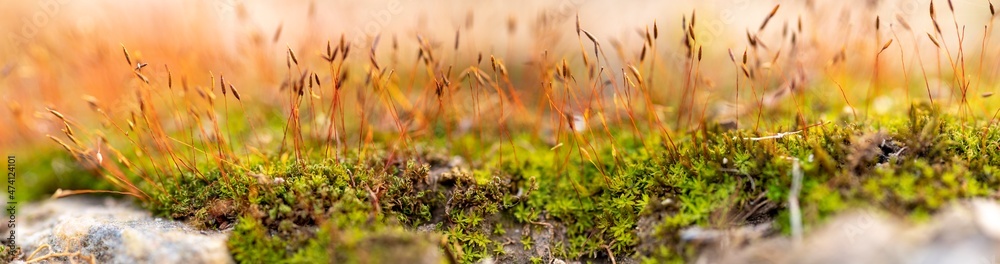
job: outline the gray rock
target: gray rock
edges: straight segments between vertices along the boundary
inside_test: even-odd
[[[149,213],[129,204],[87,197],[70,197],[21,206],[19,210],[16,243],[23,248],[26,260],[44,260],[36,263],[61,263],[65,262],[100,263],[233,263],[226,245],[227,233],[196,230],[182,223],[152,217]]]
[[[917,223],[871,211],[858,211],[845,213],[835,217],[824,224],[807,233],[801,244],[796,244],[790,237],[780,236],[756,241],[741,249],[705,252],[700,259],[715,263],[997,263],[997,258],[1000,254],[1000,206],[995,201],[981,200],[968,200],[954,203],[938,212],[927,222]]]

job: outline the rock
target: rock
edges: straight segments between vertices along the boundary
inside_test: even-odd
[[[954,203],[941,210],[926,223],[915,223],[870,211],[858,211],[845,213],[835,217],[824,224],[807,233],[801,244],[797,245],[787,236],[774,237],[751,243],[742,249],[725,252],[704,252],[701,259],[711,259],[713,263],[996,263],[996,256],[1000,256],[1000,205],[993,201],[981,200],[973,200]]]
[[[86,263],[233,263],[226,245],[227,233],[196,230],[180,222],[154,218],[147,212],[128,204],[108,199],[104,200],[86,197],[70,197],[23,205],[18,213],[17,244],[22,247],[26,260],[44,260],[36,263],[60,263],[72,261]]]

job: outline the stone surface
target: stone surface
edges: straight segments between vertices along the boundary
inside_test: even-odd
[[[21,206],[19,210],[16,243],[23,248],[25,259],[33,263],[62,263],[66,262],[89,263],[233,263],[226,245],[227,233],[195,230],[182,223],[153,217],[147,212],[133,206],[110,199],[79,197],[69,197],[64,199],[50,200]]]
[[[730,247],[723,250],[707,250],[697,262],[708,263],[997,263],[1000,249],[1000,205],[991,200],[968,200],[954,203],[941,210],[925,222],[916,223],[895,217],[869,211],[848,212],[837,216],[806,234],[801,243],[796,243],[791,237],[779,236],[747,243],[745,247]]]

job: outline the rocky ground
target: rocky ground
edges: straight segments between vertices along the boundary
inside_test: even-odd
[[[916,223],[873,211],[849,211],[835,217],[800,238],[778,234],[770,222],[727,230],[714,230],[691,227],[677,234],[684,243],[696,244],[701,252],[695,263],[995,263],[1000,252],[1000,204],[989,200],[978,199],[955,202],[923,222]],[[132,205],[111,199],[87,197],[73,197],[24,205],[18,217],[19,223],[17,244],[22,247],[26,260],[14,263],[229,263],[233,262],[225,244],[227,232],[210,232],[195,230],[182,223],[156,218]],[[637,260],[626,258],[613,261],[617,263],[631,263]],[[482,263],[503,262],[486,258]],[[566,263],[556,258],[552,263]]]
[[[688,241],[704,244],[704,251],[695,263],[996,263],[1000,247],[1000,205],[993,201],[983,200],[967,200],[954,203],[933,216],[926,222],[914,223],[873,211],[856,211],[843,213],[800,238],[781,236],[763,238],[767,228],[747,227],[733,230],[688,232]]]
[[[26,263],[233,263],[225,243],[227,234],[223,232],[200,231],[189,227],[183,223],[151,217],[149,213],[129,204],[110,199],[87,197],[71,197],[30,204],[22,206],[17,216],[17,244],[21,247]]]

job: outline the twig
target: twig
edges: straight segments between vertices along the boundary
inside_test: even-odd
[[[801,190],[802,180],[803,174],[800,167],[800,163],[798,159],[789,157],[788,159],[793,160],[792,177],[792,184],[789,196],[789,204],[791,231],[796,246],[801,245],[802,241],[802,225],[801,212],[798,199],[799,194]]]
[[[613,264],[617,264],[616,259],[614,255],[609,246],[605,245],[601,246],[606,250],[609,257],[612,263]]]
[[[775,135],[761,137],[757,137],[743,138],[745,140],[757,141],[761,140],[770,139],[779,139],[789,135],[793,135],[798,134],[802,132],[802,130],[797,130],[799,131],[787,132],[781,132]]]
[[[47,260],[53,258],[63,257],[67,257],[71,263],[76,263],[73,261],[73,257],[78,257],[82,259],[87,260],[87,262],[92,264],[95,263],[93,256],[84,255],[82,251],[72,252],[55,252],[52,248],[50,244],[45,243],[41,245],[30,254],[25,262],[26,263],[36,263]],[[48,249],[49,253],[38,257],[34,257],[44,249]]]

